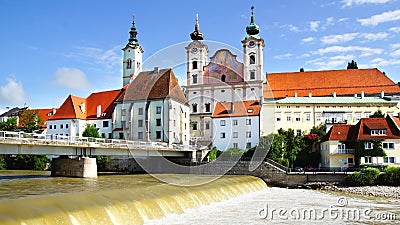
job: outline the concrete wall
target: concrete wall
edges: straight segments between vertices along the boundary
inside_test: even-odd
[[[57,158],[53,159],[51,169],[51,175],[54,176],[70,177],[89,178],[97,178],[97,169],[96,158],[80,157],[78,158],[73,159],[67,158]]]

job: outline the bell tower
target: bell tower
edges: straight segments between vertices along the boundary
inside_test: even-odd
[[[142,70],[142,56],[143,52],[144,52],[139,44],[137,37],[137,31],[135,26],[134,17],[133,15],[132,18],[132,25],[129,33],[130,37],[126,46],[122,49],[124,53],[123,60],[123,86],[124,86],[131,82]]]

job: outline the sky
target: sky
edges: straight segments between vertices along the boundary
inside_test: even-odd
[[[355,60],[360,68],[378,68],[396,83],[400,80],[400,0],[264,0],[242,1],[220,0],[213,1],[201,0],[182,1],[124,0],[109,1],[101,0],[40,0],[34,1],[12,0],[0,0],[0,113],[7,108],[26,105],[32,108],[48,108],[59,107],[69,94],[86,97],[93,92],[122,88],[122,48],[127,44],[133,13],[138,33],[137,37],[144,52],[144,69],[152,66],[171,67],[180,81],[185,80],[185,71],[181,65],[186,53],[184,47],[191,41],[189,34],[194,30],[195,14],[199,14],[200,31],[204,34],[206,43],[217,45],[210,49],[209,58],[213,55],[218,48],[236,49],[237,58],[242,62],[241,43],[246,34],[244,29],[250,22],[251,11],[250,6],[254,5],[255,22],[260,26],[260,36],[265,40],[264,57],[264,73],[299,71],[301,67],[307,71],[318,70],[345,69],[351,60]],[[180,58],[171,62],[170,58]]]

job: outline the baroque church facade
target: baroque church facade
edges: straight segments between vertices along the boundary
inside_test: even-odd
[[[263,57],[264,41],[259,35],[259,27],[254,20],[254,7],[252,7],[252,12],[250,24],[246,28],[246,37],[241,41],[243,48],[243,62],[238,61],[237,56],[227,49],[218,49],[208,60],[209,56],[208,46],[203,42],[204,36],[200,31],[198,18],[196,15],[196,22],[194,31],[190,35],[192,40],[186,48],[187,60],[187,73],[186,96],[190,104],[191,134],[192,140],[203,145],[210,145],[217,136],[215,127],[213,126],[212,117],[215,105],[219,102],[241,102],[251,100],[261,100],[263,96]]]

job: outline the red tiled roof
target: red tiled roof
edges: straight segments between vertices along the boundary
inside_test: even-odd
[[[55,108],[53,109],[34,109],[38,111],[38,113],[40,116],[42,120],[43,124],[41,125],[41,129],[44,130],[47,126],[47,120],[51,117],[53,116],[53,110],[56,111],[59,109]]]
[[[326,139],[329,140],[348,140],[349,138],[350,130],[352,126],[353,125],[343,125],[339,124],[332,126],[332,127],[326,135]]]
[[[260,109],[261,109],[259,101],[251,100],[252,101],[234,102],[217,102],[213,113],[213,118],[229,117],[248,116],[256,116],[260,114]],[[232,110],[232,104],[233,106],[233,113]]]
[[[367,95],[377,94],[383,91],[389,94],[396,94],[400,93],[400,87],[379,70],[375,68],[373,69],[365,69],[333,70],[319,71],[299,72],[275,73],[267,74],[267,82],[264,86],[264,98],[283,98],[287,96],[295,96],[295,92],[300,97],[308,96],[311,91],[312,96],[328,96],[335,92],[338,96],[360,94],[363,90],[366,96]]]
[[[134,79],[125,92],[124,100],[132,100],[161,99],[169,97],[174,100],[182,103],[187,104],[187,100],[183,93],[173,72],[172,69],[162,69],[157,72],[153,70],[154,71],[146,71],[142,72]]]

